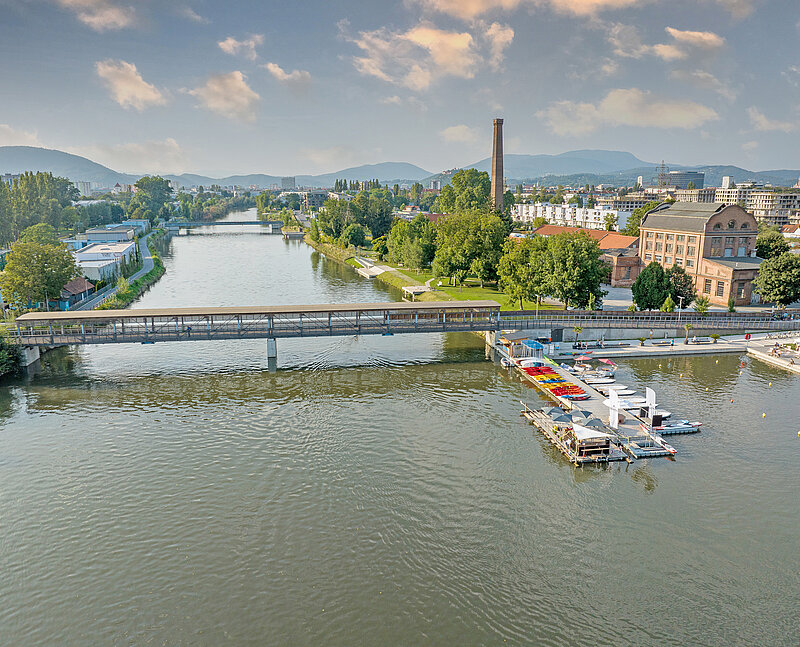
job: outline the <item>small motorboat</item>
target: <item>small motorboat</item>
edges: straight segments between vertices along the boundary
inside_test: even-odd
[[[614,384],[616,380],[612,377],[582,377],[583,381],[591,385]]]
[[[652,431],[662,434],[679,433],[685,433],[699,431],[702,424],[701,422],[694,422],[687,420],[675,420],[677,421],[666,422],[659,426],[652,427]],[[651,430],[648,426],[645,430]]]
[[[500,362],[501,366],[505,367],[509,367],[513,365],[513,363],[508,359],[504,357],[503,356],[500,360]]]

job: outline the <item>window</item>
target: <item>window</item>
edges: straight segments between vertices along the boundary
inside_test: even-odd
[[[732,220],[728,222],[728,229],[735,229],[736,227],[736,222],[733,220]]]
[[[631,267],[629,266],[626,267],[625,277],[626,279],[630,279],[631,277]]]
[[[659,239],[663,239],[664,234],[660,232],[656,234],[656,238]]]
[[[726,247],[724,250],[724,256],[727,257],[733,257],[733,248]]]
[[[733,237],[726,237],[725,240],[725,244],[729,246],[733,246],[735,244],[735,240],[737,240]]]
[[[689,246],[688,248],[687,246],[687,255],[693,257],[695,256],[695,251],[696,253],[695,247],[693,247]]]
[[[647,261],[651,261],[652,259],[652,254],[645,254],[645,260]]]
[[[667,234],[666,239],[666,240],[670,241],[674,240],[674,235],[672,234]]]
[[[716,296],[719,297],[723,297],[724,295],[724,289],[725,285],[723,281],[718,281],[717,283],[716,292]]]
[[[669,253],[671,253],[673,250],[673,244],[669,243],[667,243],[665,247],[665,251]]]
[[[683,265],[683,259],[681,258],[676,258],[675,260],[675,264],[678,265]]]
[[[713,227],[714,230],[718,230],[721,229],[721,225],[720,223],[716,223]]]
[[[686,262],[686,267],[694,267],[694,260],[692,259],[687,259]]]
[[[710,294],[711,292],[712,284],[712,280],[710,279],[705,279],[704,286],[704,293],[706,294]]]
[[[662,260],[662,259],[661,255],[655,255],[654,259],[655,261],[660,263]]]
[[[737,298],[742,299],[746,298],[745,297],[745,282],[741,281],[737,283]]]
[[[741,229],[749,229],[748,222],[747,224],[746,222],[741,225]]]
[[[655,233],[651,231],[647,231],[645,235],[646,235],[647,238],[652,238],[654,234]]]
[[[653,246],[653,242],[651,241],[646,241],[645,248],[645,249],[650,250],[652,250]]]
[[[685,236],[683,235],[677,235],[676,239],[678,243],[679,242],[684,242],[685,238]]]
[[[659,242],[656,242],[655,246],[655,250],[658,251],[662,251],[663,247],[663,243]]]
[[[667,255],[664,259],[664,263],[667,264],[672,264],[672,257],[668,256]]]
[[[683,255],[684,251],[684,246],[682,245],[676,245],[675,251],[676,255]]]
[[[697,237],[695,236],[689,236],[688,241],[690,243],[696,243],[697,241]]]
[[[737,252],[737,256],[739,257],[743,257],[747,255],[745,247],[739,247]]]

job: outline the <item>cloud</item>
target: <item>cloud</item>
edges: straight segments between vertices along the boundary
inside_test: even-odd
[[[758,131],[768,132],[769,131],[780,131],[788,133],[796,130],[800,124],[796,122],[792,122],[773,120],[764,115],[758,108],[754,107],[747,108],[747,114],[754,129]]]
[[[276,80],[294,90],[301,91],[305,91],[311,83],[312,78],[309,72],[304,70],[294,70],[288,73],[275,63],[269,62],[262,66],[266,69]]]
[[[7,124],[0,124],[0,146],[25,146],[42,147],[43,145],[39,140],[36,132],[29,132],[15,129]]]
[[[117,30],[132,26],[137,19],[133,7],[120,5],[111,0],[54,0],[58,5],[73,12],[79,20],[91,28],[97,31]]]
[[[236,55],[240,54],[251,61],[255,61],[258,57],[256,50],[257,47],[263,44],[265,37],[261,34],[253,34],[248,38],[240,41],[231,36],[222,41],[218,41],[218,45],[223,52],[232,55]]]
[[[113,145],[91,145],[68,149],[68,151],[85,156],[108,167],[127,172],[172,173],[182,173],[187,169],[189,157],[176,140],[171,137],[161,141],[151,141]]]
[[[754,150],[758,148],[759,144],[757,141],[749,141],[742,144],[741,148],[746,151],[750,151]]]
[[[717,3],[721,5],[731,13],[736,18],[743,18],[751,14],[754,9],[754,0],[716,0]]]
[[[455,143],[473,143],[477,141],[478,135],[476,130],[465,125],[461,124],[461,125],[452,126],[440,131],[440,135],[445,141]]]
[[[687,82],[701,89],[710,90],[729,100],[733,100],[737,97],[737,92],[730,84],[724,83],[712,74],[706,71],[700,70],[694,70],[690,71],[684,70],[675,70],[670,73],[670,77],[677,80]]]
[[[254,123],[256,119],[256,110],[261,97],[247,85],[245,76],[240,70],[228,73],[211,76],[204,85],[187,92],[198,98],[202,106],[211,111],[231,119]]]
[[[97,75],[102,79],[115,101],[124,108],[134,108],[140,112],[149,106],[164,105],[167,101],[165,95],[153,85],[144,80],[134,64],[125,61],[108,59],[104,61],[98,61],[95,65]]]
[[[393,32],[385,28],[362,32],[356,37],[347,36],[341,22],[342,36],[360,48],[363,55],[354,57],[353,62],[355,67],[362,75],[371,76],[392,84],[403,86],[416,91],[426,90],[438,79],[450,76],[467,79],[473,78],[477,67],[483,60],[478,51],[475,40],[470,33],[440,30],[427,22],[423,22],[406,32]]]
[[[641,4],[643,0],[408,0],[420,5],[428,11],[445,14],[466,21],[471,21],[482,15],[489,13],[510,12],[524,5],[534,7],[547,7],[557,12],[581,16],[593,16],[603,11],[623,8]]]
[[[393,95],[391,96],[385,97],[379,100],[379,103],[384,105],[407,106],[412,108],[420,112],[424,112],[428,110],[427,105],[415,96],[405,96]]]
[[[178,9],[179,13],[184,17],[193,22],[201,24],[209,24],[210,20],[203,16],[197,13],[191,6],[185,5]]]
[[[795,87],[800,87],[800,66],[794,65],[790,65],[787,70],[783,71],[781,74],[789,83]]]
[[[327,148],[309,149],[304,149],[300,151],[302,156],[320,167],[327,168],[336,165],[339,169],[343,165],[354,164],[356,155],[355,152],[351,147],[339,145]]]
[[[664,100],[638,89],[613,89],[597,104],[568,101],[560,101],[552,103],[544,110],[537,112],[537,117],[544,120],[556,135],[581,135],[593,132],[604,126],[619,126],[676,129],[692,129],[719,118],[713,109],[693,101]]]
[[[724,46],[726,40],[715,33],[706,31],[696,31],[680,30],[670,27],[666,27],[665,31],[677,41],[682,44],[703,49],[710,50],[718,49]]]
[[[494,69],[498,69],[503,61],[505,49],[510,45],[513,40],[515,33],[513,29],[509,26],[500,24],[495,22],[491,24],[485,32],[485,36],[489,42],[490,53],[489,62]]]
[[[614,53],[620,57],[637,59],[650,55],[658,57],[665,61],[674,61],[687,58],[690,54],[698,49],[707,52],[713,52],[724,46],[726,40],[713,32],[689,31],[680,30],[670,27],[665,28],[666,33],[672,37],[673,42],[650,45],[644,43],[638,29],[634,26],[618,23],[607,23],[600,21],[596,26],[607,31],[607,39],[614,49]]]

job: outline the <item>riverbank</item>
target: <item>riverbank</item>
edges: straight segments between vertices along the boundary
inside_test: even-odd
[[[140,251],[142,252],[143,266],[141,270],[129,278],[127,288],[124,284],[116,286],[113,291],[104,296],[102,302],[95,307],[99,310],[120,309],[126,308],[143,294],[146,290],[163,276],[166,270],[154,245],[167,234],[164,229],[159,229],[149,234],[139,241]]]

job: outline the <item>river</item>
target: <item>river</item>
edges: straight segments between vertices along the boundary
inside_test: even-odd
[[[467,334],[278,341],[279,372],[267,372],[264,340],[71,348],[47,353],[37,374],[1,385],[0,396],[0,645],[674,645],[796,645],[800,607],[800,437],[800,378],[734,356],[625,361],[620,368],[621,383],[654,386],[664,407],[705,423],[701,434],[672,438],[678,457],[576,470],[519,416],[519,401],[541,402],[535,392],[486,357],[481,339]],[[322,257],[301,242],[219,228],[173,239],[164,257],[167,273],[134,307],[313,303],[396,300],[397,295]]]

